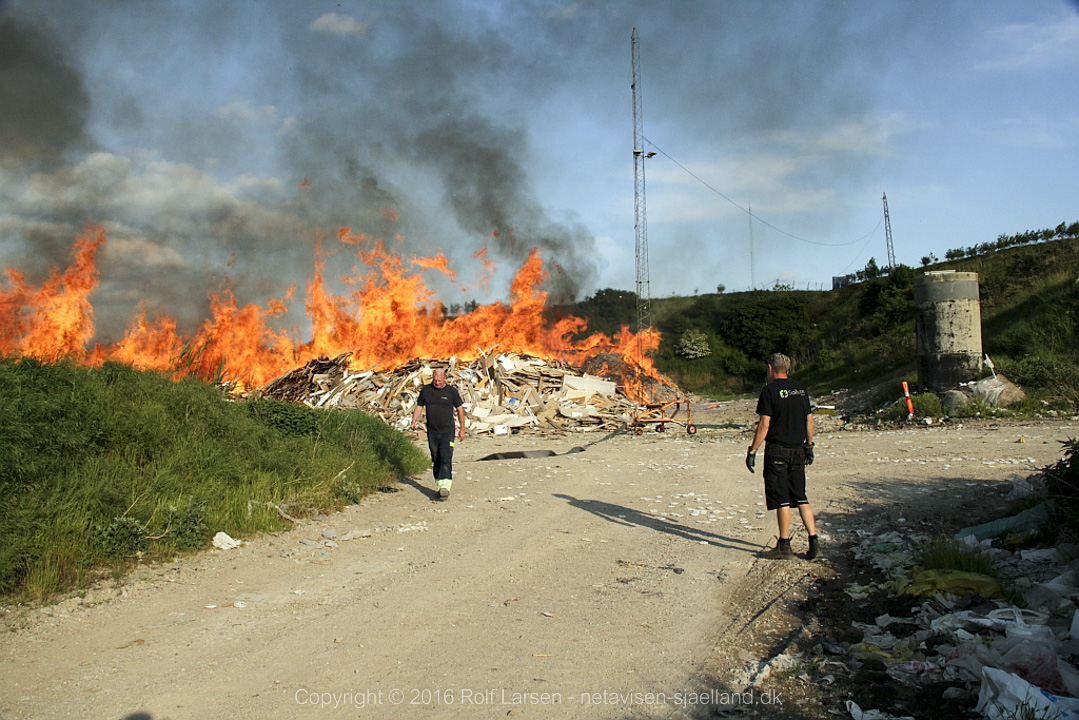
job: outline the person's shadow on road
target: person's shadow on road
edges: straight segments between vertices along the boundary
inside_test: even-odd
[[[765,548],[760,544],[713,533],[630,508],[597,500],[580,499],[556,492],[553,496],[565,500],[572,506],[589,512],[610,522],[626,526],[641,526],[697,542],[703,542],[713,546],[758,553]]]
[[[437,489],[427,487],[414,478],[410,477],[404,477],[399,482],[403,484],[409,485],[419,491],[429,499],[433,501],[439,499]]]

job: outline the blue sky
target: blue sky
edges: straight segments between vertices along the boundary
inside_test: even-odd
[[[334,242],[336,228],[399,239],[403,253],[446,252],[458,274],[456,285],[430,275],[445,303],[504,298],[513,272],[533,245],[559,267],[551,291],[579,299],[603,287],[633,289],[635,283],[630,41],[633,27],[640,35],[645,136],[657,154],[646,162],[651,296],[786,285],[828,288],[832,278],[887,259],[881,195],[887,192],[897,262],[918,266],[922,256],[1079,219],[1079,6],[1073,0],[848,2],[656,1],[386,1],[186,0],[182,2],[9,0],[0,3],[0,263],[39,277],[52,265],[65,266],[74,237],[86,221],[106,225],[109,240],[100,257],[101,285],[93,297],[103,339],[117,336],[140,301],[173,315],[190,328],[204,316],[206,289],[232,275],[240,302],[261,302],[309,279],[316,236],[331,250],[328,275],[349,273],[355,258]],[[472,254],[486,244],[501,270],[486,292],[475,284],[484,271]]]

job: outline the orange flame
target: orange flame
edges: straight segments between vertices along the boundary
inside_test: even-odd
[[[53,267],[49,277],[39,289],[32,289],[25,281],[24,276],[11,268],[6,269],[12,289],[0,292],[0,318],[4,319],[5,331],[0,331],[0,352],[28,356],[51,361],[67,357],[82,359],[86,354],[86,345],[94,335],[93,310],[87,297],[97,285],[99,275],[93,263],[94,252],[105,242],[104,228],[90,225],[84,236],[77,239],[73,265],[62,273]]]
[[[443,254],[404,260],[375,241],[365,250],[368,238],[343,227],[336,235],[343,244],[353,246],[367,273],[340,279],[352,291],[340,296],[326,289],[324,251],[320,240],[316,242],[313,276],[307,286],[304,307],[313,331],[309,343],[298,342],[296,331],[274,330],[273,321],[285,314],[295,288],[261,306],[239,306],[231,287],[210,294],[211,313],[192,337],[179,334],[175,320],[162,314],[147,319],[147,309],[142,306],[120,342],[86,349],[93,335],[93,310],[88,298],[98,281],[93,256],[106,240],[103,229],[94,225],[77,241],[73,265],[62,273],[54,269],[41,288],[34,289],[17,270],[7,268],[8,288],[0,288],[0,353],[52,360],[65,357],[96,364],[111,359],[145,369],[173,370],[179,375],[191,373],[208,380],[230,380],[255,388],[312,359],[352,352],[351,363],[355,368],[391,368],[418,357],[474,359],[483,351],[516,352],[578,364],[600,353],[616,354],[648,374],[660,378],[647,354],[658,348],[660,333],[649,330],[640,338],[625,327],[613,339],[601,333],[585,334],[587,322],[571,315],[550,323],[545,314],[547,293],[538,289],[549,275],[537,250],[532,250],[512,281],[510,305],[498,301],[449,320],[420,273],[432,268],[452,280],[455,276]],[[483,251],[477,254],[489,272],[491,267]]]

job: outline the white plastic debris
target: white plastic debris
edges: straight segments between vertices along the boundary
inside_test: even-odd
[[[846,703],[847,709],[853,720],[914,720],[913,716],[894,716],[883,712],[879,710],[863,710],[853,701],[848,700]]]
[[[223,550],[228,550],[236,548],[243,544],[243,542],[232,538],[227,533],[220,531],[213,537],[212,544],[216,547]]]
[[[1048,693],[1013,674],[995,668],[985,667],[982,671],[982,682],[976,711],[988,720],[1008,720],[1022,716],[1052,718],[1062,720],[1079,720],[1079,699],[1061,697]]]

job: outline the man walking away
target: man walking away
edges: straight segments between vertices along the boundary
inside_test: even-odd
[[[776,511],[779,534],[777,553],[782,557],[792,557],[791,538],[791,507],[796,506],[809,536],[809,548],[805,559],[813,559],[820,553],[813,512],[806,495],[806,480],[805,467],[812,464],[814,459],[814,420],[808,393],[803,384],[788,377],[792,361],[785,355],[777,353],[770,356],[767,362],[767,384],[760,394],[756,411],[759,416],[758,426],[746,457],[746,465],[750,472],[754,472],[757,450],[764,443],[764,479],[767,509]]]
[[[465,438],[465,418],[460,395],[456,389],[446,383],[445,369],[435,368],[432,383],[422,387],[412,416],[411,428],[415,429],[421,410],[426,409],[426,430],[439,499],[444,500],[449,497],[452,484],[452,460],[454,445],[454,411],[456,411],[458,423],[458,439],[463,442]]]

